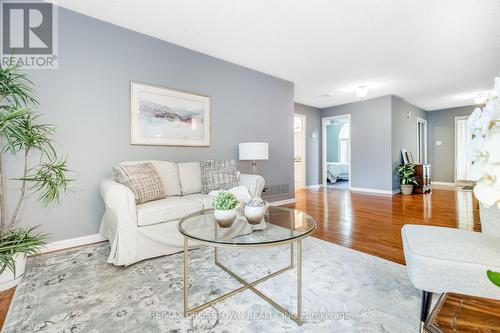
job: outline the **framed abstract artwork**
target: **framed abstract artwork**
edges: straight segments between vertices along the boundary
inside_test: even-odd
[[[144,145],[187,146],[195,146],[206,147],[210,146],[210,108],[211,104],[209,96],[202,95],[168,88],[145,84],[131,81],[131,144]]]

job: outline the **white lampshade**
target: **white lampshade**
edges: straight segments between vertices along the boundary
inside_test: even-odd
[[[239,160],[268,160],[269,156],[268,149],[268,143],[260,142],[251,142],[247,143],[239,143]]]

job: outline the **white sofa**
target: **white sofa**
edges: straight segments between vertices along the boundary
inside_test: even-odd
[[[100,232],[109,240],[111,249],[107,262],[116,265],[129,265],[145,259],[180,252],[183,248],[183,238],[177,228],[179,220],[192,213],[205,209],[211,208],[211,199],[209,195],[202,193],[202,186],[200,162],[177,163],[162,161],[128,161],[119,164],[126,165],[148,162],[152,163],[157,171],[164,185],[167,198],[136,205],[134,195],[129,188],[110,179],[103,180],[100,186],[100,192],[105,204],[105,211],[101,224]],[[260,197],[265,183],[263,178],[257,175],[239,174],[239,184],[247,187],[252,198]],[[252,227],[248,224],[248,230],[243,230],[239,233],[252,232]],[[190,245],[196,246],[195,242],[190,242]]]

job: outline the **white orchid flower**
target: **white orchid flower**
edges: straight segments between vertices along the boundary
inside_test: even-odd
[[[477,198],[481,203],[487,207],[492,206],[496,204],[500,207],[500,190],[495,187],[491,185],[481,182],[476,185],[474,189],[474,193]]]
[[[471,168],[471,178],[478,183],[474,189],[474,193],[477,198],[484,206],[489,207],[495,205],[500,209],[500,78],[496,77],[494,87],[490,94],[490,98],[487,104],[481,109],[475,109],[468,120],[467,124],[474,136],[467,148],[467,158],[473,161]]]
[[[492,164],[488,163],[483,160],[478,160],[474,162],[473,162],[470,169],[470,174],[471,180],[476,181],[478,181],[492,174]]]
[[[472,113],[468,119],[467,121],[467,125],[468,127],[474,135],[478,134],[482,131],[481,116],[482,111],[480,108],[476,108]]]
[[[490,131],[484,140],[484,145],[483,149],[486,153],[488,157],[488,162],[491,163],[500,163],[500,128],[496,128],[491,130]]]
[[[466,155],[469,160],[474,161],[481,160],[485,160],[488,156],[487,152],[485,151],[484,144],[484,137],[480,135],[476,135],[471,141],[468,146],[467,149]]]
[[[485,109],[476,108],[470,116],[467,121],[467,125],[468,127],[474,135],[484,135],[488,132],[491,120],[491,111]]]
[[[500,164],[492,164],[487,162],[483,160],[478,160],[471,165],[470,176],[472,181],[479,181],[485,183],[483,184],[491,185],[500,190]]]
[[[495,80],[494,87],[491,92],[491,99],[500,98],[500,77],[496,77]]]

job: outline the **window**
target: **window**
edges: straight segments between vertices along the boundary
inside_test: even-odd
[[[341,129],[339,133],[339,146],[338,150],[339,154],[339,162],[344,164],[349,163],[349,125],[347,122]]]

